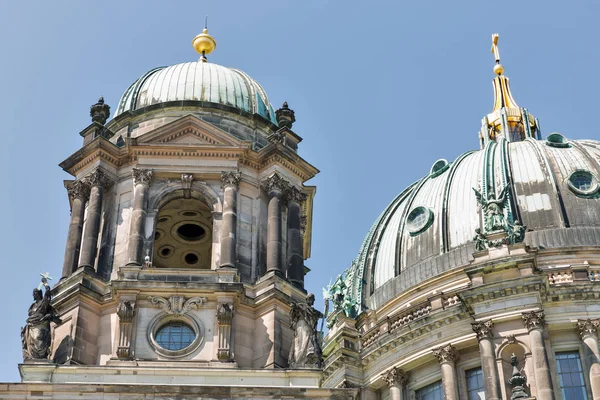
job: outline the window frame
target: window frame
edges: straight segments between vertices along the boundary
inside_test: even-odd
[[[589,378],[585,372],[586,368],[587,370],[582,354],[581,347],[576,348],[570,347],[566,347],[564,348],[555,348],[553,352],[556,371],[556,375],[557,379],[556,383],[562,399],[567,400],[567,399],[564,395],[563,389],[561,386],[561,375],[559,369],[559,361],[558,357],[559,353],[568,353],[577,354],[578,358],[581,368],[581,376],[583,384],[584,392],[586,398],[584,400],[591,400],[590,385]]]

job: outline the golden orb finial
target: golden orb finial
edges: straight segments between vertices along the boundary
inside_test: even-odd
[[[216,47],[216,41],[209,33],[205,22],[205,26],[201,34],[198,35],[193,39],[192,44],[194,48],[201,56],[201,61],[206,62],[207,60],[206,55],[212,52]]]

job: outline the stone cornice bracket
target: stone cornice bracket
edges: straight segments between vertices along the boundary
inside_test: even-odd
[[[188,312],[193,309],[196,309],[206,303],[207,299],[206,297],[193,297],[184,302],[184,296],[171,296],[168,300],[162,297],[154,296],[148,296],[148,301],[150,301],[153,306],[161,309],[168,314],[182,315]]]
[[[277,131],[267,137],[267,140],[275,144],[280,144],[284,145],[286,136],[284,132]]]
[[[597,336],[598,325],[600,327],[600,319],[595,319],[593,320],[588,318],[587,320],[582,319],[578,320],[576,328],[577,328],[579,334],[582,339],[588,336]]]
[[[181,174],[181,181],[183,185],[184,198],[189,199],[191,198],[191,188],[194,178],[192,174]]]
[[[219,325],[231,325],[234,314],[233,304],[229,303],[220,303],[217,307],[216,315]]]
[[[79,198],[85,202],[89,197],[90,191],[90,187],[88,183],[82,180],[78,180],[68,185],[67,189],[69,197],[73,199]]]
[[[493,324],[492,320],[483,321],[477,322],[472,323],[472,330],[476,333],[478,341],[480,341],[483,339],[493,339],[492,327],[493,329]]]
[[[408,375],[404,370],[394,367],[384,373],[381,376],[385,381],[389,387],[396,386],[402,387],[406,385],[408,381]]]
[[[537,329],[543,330],[545,326],[545,314],[541,311],[531,311],[522,314],[522,318],[525,325],[528,331],[528,332],[532,330]]]
[[[100,169],[96,169],[95,171],[83,178],[87,184],[91,187],[97,186],[101,187],[105,189],[109,188],[114,182],[105,172]]]
[[[307,195],[300,190],[293,186],[289,186],[284,192],[287,202],[293,202],[299,204],[297,205],[302,205],[305,200],[306,200],[307,196]]]
[[[242,175],[240,171],[222,171],[221,173],[221,177],[222,187],[224,188],[228,186],[231,186],[237,188],[239,185],[240,180]]]
[[[134,185],[141,184],[148,185],[153,178],[153,170],[150,169],[134,168],[132,170],[132,175],[134,183]]]
[[[117,315],[121,323],[128,323],[132,322],[133,318],[134,318],[136,309],[135,308],[135,302],[131,301],[123,301],[118,304],[117,311]]]
[[[275,173],[264,181],[262,185],[267,193],[270,195],[277,195],[281,196],[284,192],[289,186],[286,180],[282,178],[276,173]]]
[[[459,355],[456,349],[453,345],[449,344],[433,350],[433,354],[437,359],[440,364],[449,363],[453,363],[458,360]]]

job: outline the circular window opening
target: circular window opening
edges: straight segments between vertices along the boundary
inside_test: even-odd
[[[190,217],[194,217],[198,215],[198,213],[194,211],[185,211],[180,214],[183,216]]]
[[[433,219],[433,215],[431,211],[427,208],[422,206],[418,206],[412,210],[409,214],[407,218],[407,225],[410,235],[414,236],[419,234],[426,230],[431,224]]]
[[[199,258],[196,254],[192,253],[189,253],[185,255],[184,259],[187,264],[192,265],[198,263],[199,259]]]
[[[549,135],[548,135],[546,139],[547,146],[548,145],[554,147],[569,147],[569,145],[568,141],[564,136],[559,133],[553,133]]]
[[[171,255],[172,253],[172,249],[169,247],[162,247],[159,252],[161,256],[165,258]]]
[[[434,163],[430,170],[430,175],[431,177],[435,177],[441,174],[449,168],[449,164],[447,160],[443,159],[440,159]]]
[[[162,236],[160,232],[158,231],[156,231],[154,237],[154,239],[155,241],[160,239],[161,235]]]
[[[569,177],[568,182],[570,188],[577,194],[583,195],[587,196],[592,195],[598,190],[598,183],[594,176],[590,172],[586,171],[576,171]]]
[[[177,228],[177,232],[180,237],[185,240],[190,241],[196,241],[201,239],[205,235],[205,230],[199,225],[191,223],[186,223]]]
[[[162,217],[160,218],[159,218],[158,222],[161,223],[167,222],[169,219],[169,217]]]
[[[172,351],[177,351],[185,349],[191,345],[196,338],[196,334],[192,328],[185,323],[176,321],[178,322],[171,322],[161,327],[157,332],[155,338],[157,344],[163,348]]]

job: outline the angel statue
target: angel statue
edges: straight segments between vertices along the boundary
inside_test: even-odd
[[[480,192],[473,188],[478,202],[481,206],[484,213],[484,222],[485,232],[491,232],[499,230],[505,230],[506,228],[503,211],[506,198],[507,191],[510,185],[510,181],[502,190],[497,200],[494,194],[490,189],[486,200]]]
[[[291,304],[290,316],[291,328],[294,332],[294,338],[290,349],[289,364],[290,368],[321,368],[322,364],[322,353],[319,341],[317,335],[317,324],[322,315],[319,311],[313,308],[315,298],[313,294],[309,293],[306,298],[306,303]]]
[[[23,354],[23,359],[48,359],[51,347],[51,336],[50,323],[53,322],[60,325],[61,321],[51,304],[51,292],[47,279],[52,279],[46,274],[43,273],[40,286],[45,287],[45,292],[42,296],[42,291],[39,287],[33,290],[33,297],[34,301],[29,309],[26,324],[21,331]]]

